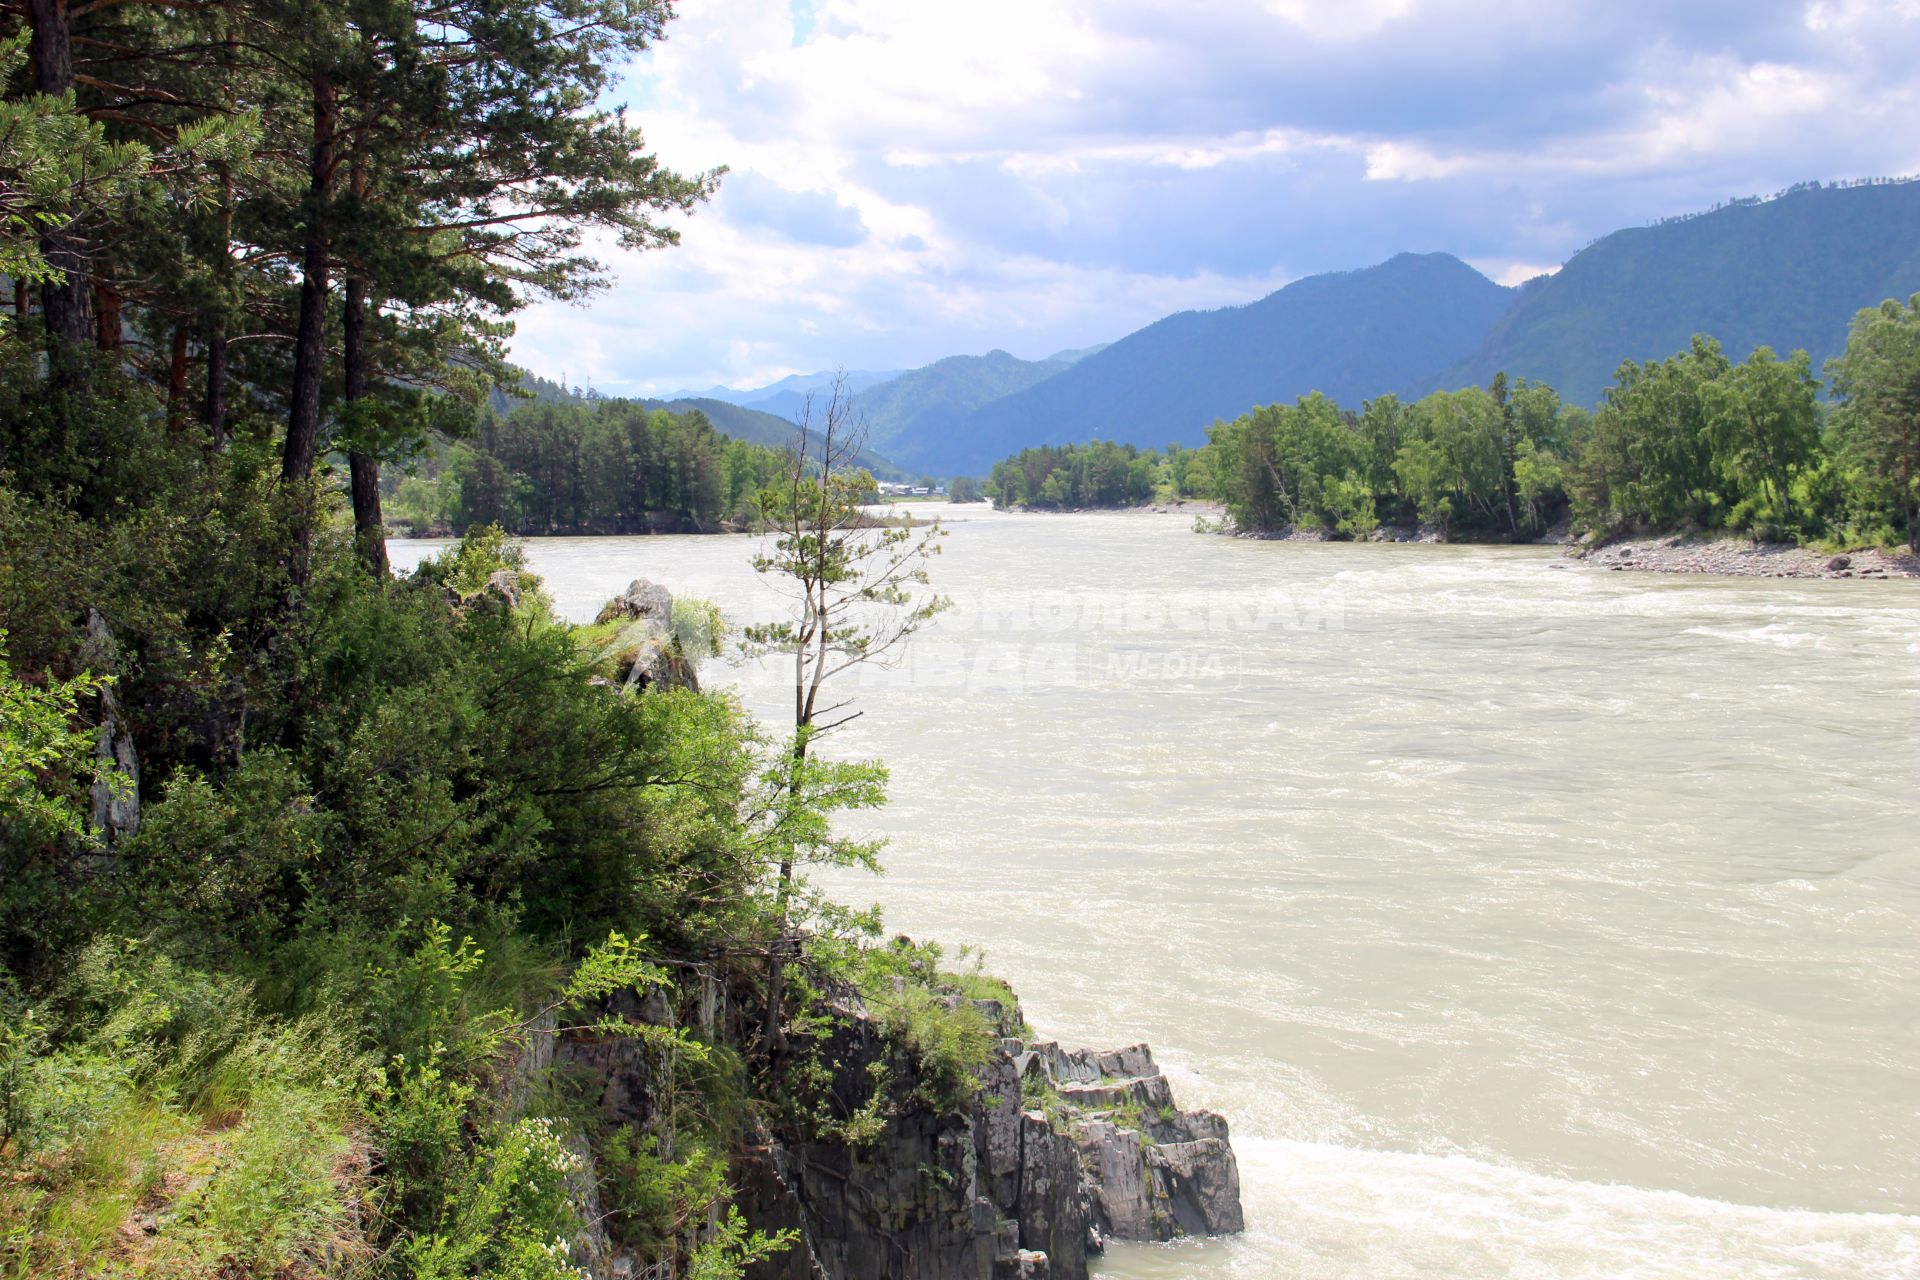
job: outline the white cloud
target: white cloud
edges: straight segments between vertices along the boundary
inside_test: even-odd
[[[1349,42],[1375,34],[1395,21],[1404,17],[1416,7],[1412,0],[1271,0],[1267,8],[1318,39],[1331,42]]]
[[[1839,112],[1851,112],[1856,126],[1871,118],[1902,114],[1911,96],[1904,94],[1876,104],[1855,102],[1845,76],[1772,62],[1743,65],[1725,57],[1697,63],[1684,81],[1649,81],[1638,91],[1647,106],[1642,114],[1612,129],[1565,138],[1527,151],[1504,148],[1450,150],[1407,139],[1385,140],[1367,147],[1367,179],[1386,182],[1431,182],[1472,175],[1589,177],[1683,169],[1707,157],[1763,156],[1797,135],[1829,132]]]
[[[743,180],[685,224],[683,246],[642,256],[607,250],[619,283],[587,309],[541,306],[522,317],[516,355],[539,370],[653,388],[754,382],[828,366],[899,367],[998,345],[1029,356],[1114,338],[1171,310],[1252,300],[1295,274],[1367,265],[1401,249],[1453,249],[1504,281],[1528,278],[1612,228],[1809,178],[1897,172],[1920,166],[1911,127],[1920,79],[1920,0],[1764,0],[1697,13],[1656,0],[1594,6],[1569,0],[1192,0],[979,0],[963,7],[888,0],[816,0],[800,33],[788,0],[686,5],[665,42],[630,73],[651,149],[682,172],[727,163]]]
[[[1540,276],[1556,274],[1562,268],[1560,263],[1537,263],[1511,260],[1491,259],[1473,259],[1470,264],[1484,275],[1501,285],[1511,287],[1523,284]]]

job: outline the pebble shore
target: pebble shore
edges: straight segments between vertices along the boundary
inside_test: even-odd
[[[1575,550],[1571,554],[1592,566],[1619,571],[1631,570],[1668,573],[1697,573],[1776,578],[1839,578],[1888,580],[1920,577],[1920,558],[1908,551],[1890,554],[1873,547],[1836,554],[1785,543],[1759,543],[1734,537],[1670,536],[1616,541],[1601,547]]]

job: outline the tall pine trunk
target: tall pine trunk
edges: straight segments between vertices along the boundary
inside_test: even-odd
[[[349,452],[350,486],[358,552],[376,577],[384,577],[388,571],[381,500],[378,458],[363,440]],[[366,342],[368,307],[366,282],[358,276],[349,276],[345,284],[345,308],[343,320],[344,399],[349,405],[367,395],[370,358]]]
[[[326,353],[325,334],[329,294],[330,204],[337,125],[337,93],[331,78],[322,71],[311,78],[313,116],[307,218],[288,425],[283,454],[282,482],[304,488],[309,482],[318,447]],[[289,571],[295,585],[306,582],[313,521],[311,498],[301,497],[292,532]]]
[[[120,350],[123,333],[121,308],[122,296],[110,281],[106,272],[97,272],[98,280],[95,289],[96,308],[95,341],[97,348],[105,353]]]
[[[337,121],[336,87],[325,73],[312,76],[313,132],[309,166],[308,204],[288,427],[283,456],[283,480],[303,483],[310,475],[317,451],[325,361],[325,326],[329,295],[330,203]]]
[[[94,337],[89,305],[89,261],[83,242],[70,223],[43,231],[39,246],[48,266],[59,274],[41,285],[43,319],[52,346],[54,383],[70,388],[77,387],[84,376],[80,353]],[[29,49],[36,93],[57,97],[67,94],[75,88],[69,11],[66,0],[28,0],[28,15],[31,26]]]

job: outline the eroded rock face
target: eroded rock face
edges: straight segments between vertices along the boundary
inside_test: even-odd
[[[1065,1051],[1050,1043],[1034,1046],[1034,1052],[1053,1074],[1062,1102],[1083,1117],[1074,1129],[1082,1158],[1093,1175],[1096,1228],[1109,1239],[1165,1241],[1182,1236],[1233,1233],[1243,1229],[1238,1173],[1224,1118],[1210,1111],[1180,1111],[1174,1104],[1170,1087],[1144,1044],[1109,1053]]]
[[[797,1244],[748,1269],[749,1280],[1084,1280],[1107,1239],[1160,1240],[1241,1230],[1238,1175],[1224,1120],[1210,1111],[1181,1112],[1146,1045],[1098,1054],[1025,1041],[1019,1008],[990,1001],[974,1002],[1002,1034],[978,1073],[978,1090],[953,1107],[937,1105],[917,1062],[850,996],[827,1007],[832,1027],[811,1048],[814,1120],[803,1133],[790,1113],[774,1108],[738,1143],[729,1175],[735,1203],[753,1229],[795,1232]],[[667,1094],[658,1057],[640,1040],[588,1032],[558,1033],[549,1016],[535,1025],[522,1059],[508,1071],[510,1109],[524,1107],[526,1083],[550,1066],[573,1082],[597,1129],[655,1125]],[[737,1040],[752,1016],[711,981],[682,992],[678,1008],[658,993],[616,998],[604,1012],[626,1020],[657,1025],[692,1025]],[[585,1137],[568,1135],[586,1171],[573,1190],[584,1226],[571,1254],[596,1280],[651,1275],[649,1260],[624,1251],[608,1238]],[[839,1123],[864,1112],[883,1120],[858,1132]]]
[[[766,1155],[749,1160],[750,1216],[766,1227],[799,1229],[805,1244],[753,1273],[755,1280],[1010,1280],[1015,1277],[1081,1280],[1108,1239],[1155,1241],[1242,1230],[1237,1168],[1221,1116],[1177,1110],[1167,1082],[1144,1044],[1111,1053],[1070,1052],[1007,1035],[982,1068],[978,1096],[951,1114],[919,1106],[893,1116],[877,1141],[866,1147],[768,1134]],[[868,1101],[875,1062],[899,1082],[912,1082],[915,1067],[860,1011],[848,1009],[822,1060],[833,1063],[835,1103],[850,1113]],[[1007,1033],[1020,1025],[1018,1011],[981,1004]]]

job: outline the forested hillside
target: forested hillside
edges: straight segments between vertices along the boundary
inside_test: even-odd
[[[906,468],[918,467],[925,456],[938,457],[938,448],[968,411],[1038,384],[1070,367],[1068,361],[1023,361],[999,349],[982,356],[952,356],[869,388],[855,396],[856,411],[866,426],[870,446]]]
[[[1559,273],[1528,286],[1468,361],[1430,382],[1430,387],[1483,383],[1498,371],[1551,383],[1571,403],[1594,406],[1623,360],[1645,361],[1685,347],[1694,334],[1713,334],[1736,361],[1763,344],[1777,351],[1807,350],[1816,370],[1843,348],[1849,320],[1860,308],[1920,291],[1920,181],[1836,187],[1808,186],[1765,201],[1741,201],[1715,211],[1609,234],[1570,259]]]
[[[774,448],[722,436],[699,409],[678,414],[626,401],[561,401],[523,404],[502,418],[488,410],[468,438],[434,447],[403,479],[392,475],[388,514],[393,523],[417,533],[460,532],[490,524],[523,535],[712,532],[754,524],[760,491],[786,471],[791,439]]]

